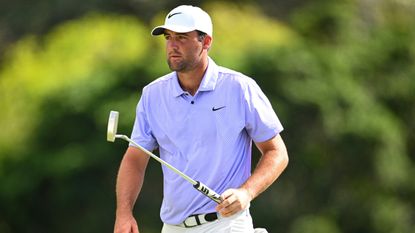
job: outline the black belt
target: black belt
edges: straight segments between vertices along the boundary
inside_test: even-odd
[[[187,218],[180,224],[178,226],[189,228],[197,226],[210,222],[212,222],[218,219],[218,214],[215,212],[211,213],[203,214],[198,214],[192,215]]]

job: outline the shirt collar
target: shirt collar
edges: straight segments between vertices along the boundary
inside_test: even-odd
[[[215,62],[209,57],[208,58],[208,66],[198,90],[199,91],[213,91],[215,88],[217,82],[218,76],[218,68]],[[172,72],[172,75],[174,75],[173,79],[173,96],[176,97],[180,96],[186,92],[181,88],[179,83],[178,78],[177,72]]]

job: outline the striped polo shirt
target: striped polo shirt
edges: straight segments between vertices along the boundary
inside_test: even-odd
[[[209,64],[198,90],[194,96],[183,90],[179,84],[176,71],[154,80],[144,88],[136,110],[136,116],[131,139],[151,152],[158,148],[161,158],[192,178],[205,184],[220,194],[227,189],[240,187],[251,174],[251,159],[252,141],[261,142],[271,139],[284,130],[269,101],[254,80],[238,72],[216,65],[214,61],[209,57]],[[180,224],[188,215],[213,212],[217,204],[193,188],[191,184],[167,168],[162,166],[164,178],[164,192],[160,215],[163,222],[169,224]]]

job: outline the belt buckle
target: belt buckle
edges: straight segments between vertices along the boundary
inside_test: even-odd
[[[218,217],[217,218],[217,213],[210,213],[206,214],[197,214],[191,215],[182,222],[184,223],[182,223],[185,228],[190,228],[194,227],[210,222],[215,221]],[[192,223],[187,223],[188,220],[193,220]]]
[[[184,224],[185,228],[191,228],[196,226],[201,225],[199,218],[200,217],[196,214],[197,215],[192,215],[187,218],[183,221],[183,226]],[[186,222],[189,220],[193,220],[194,218],[194,222],[192,225],[191,223],[187,224]]]
[[[183,224],[185,228],[191,228],[195,226],[193,226],[187,225],[185,220],[183,223]],[[187,220],[187,219],[186,218],[186,220]]]

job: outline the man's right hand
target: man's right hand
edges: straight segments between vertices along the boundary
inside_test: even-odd
[[[132,215],[129,215],[125,216],[117,216],[115,223],[114,229],[114,233],[139,233],[138,227],[137,223],[135,219]]]

